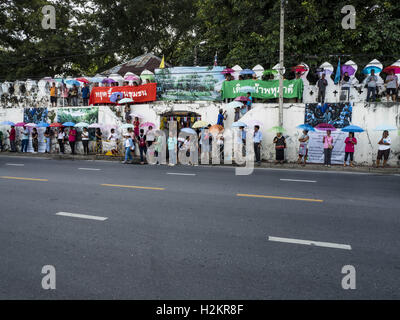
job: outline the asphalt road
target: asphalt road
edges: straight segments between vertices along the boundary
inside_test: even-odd
[[[329,172],[259,169],[249,176],[235,176],[233,168],[223,167],[150,166],[124,165],[117,162],[54,160],[0,156],[0,299],[400,299],[400,176]],[[356,290],[343,290],[342,285],[342,267],[350,264],[356,269]],[[42,289],[42,268],[47,264],[56,268],[56,290]],[[61,212],[108,218],[101,220],[56,215]],[[331,243],[323,246],[303,244],[299,239]],[[275,241],[270,237],[297,239],[294,243]]]

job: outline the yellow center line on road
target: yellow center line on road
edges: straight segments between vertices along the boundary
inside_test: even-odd
[[[0,177],[1,179],[5,179],[20,180],[29,181],[33,181],[48,182],[48,179],[43,179],[31,178],[17,177],[1,176]]]
[[[101,186],[115,187],[124,188],[138,189],[153,190],[165,190],[165,188],[148,187],[140,186],[133,186],[123,185],[105,184],[101,184]]]
[[[243,194],[237,194],[238,197],[243,197],[262,198],[272,199],[291,200],[299,201],[318,202],[322,202],[325,200],[316,199],[298,198],[290,197],[272,196],[261,195]]]

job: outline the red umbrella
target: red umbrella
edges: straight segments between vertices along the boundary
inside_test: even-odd
[[[328,131],[328,130],[332,131],[336,131],[336,129],[333,125],[326,123],[321,123],[319,124],[315,127],[315,128],[322,131]]]
[[[235,101],[243,101],[241,102],[245,101],[246,102],[251,100],[249,99],[248,98],[244,96],[241,96],[236,98],[235,97]]]
[[[60,123],[51,123],[49,127],[62,127],[62,124]]]
[[[17,127],[24,127],[26,124],[24,122],[20,122],[14,125]]]
[[[75,80],[85,83],[90,83],[90,81],[88,79],[84,78],[78,78]]]
[[[304,66],[302,65],[298,65],[294,67],[292,67],[292,71],[295,71],[297,73],[303,73],[309,70]]]
[[[400,74],[400,67],[398,66],[390,66],[386,67],[383,71],[384,73],[388,74],[391,72],[389,71],[393,71],[396,74]]]

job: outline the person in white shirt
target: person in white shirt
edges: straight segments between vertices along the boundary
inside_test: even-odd
[[[87,155],[89,154],[89,146],[88,148],[89,142],[89,133],[87,128],[83,128],[83,131],[81,135],[82,142],[84,150],[84,154]]]
[[[378,143],[379,147],[378,146],[378,151],[376,167],[378,168],[383,157],[384,161],[382,167],[385,167],[389,157],[390,152],[391,140],[389,136],[389,132],[385,130],[383,133],[382,137]]]
[[[155,139],[155,134],[153,130],[152,126],[149,126],[148,131],[146,133],[146,137],[147,147],[149,147],[154,143]]]
[[[109,137],[108,140],[112,142],[112,149],[111,151],[113,154],[114,155],[118,153],[118,145],[119,141],[118,136],[115,132],[115,129],[111,129],[111,132]]]
[[[385,81],[386,87],[387,101],[389,101],[390,96],[392,97],[392,101],[395,102],[396,100],[398,85],[398,79],[393,70],[391,70],[389,75],[387,76]]]
[[[259,130],[260,127],[257,124],[254,128],[254,149],[255,153],[256,161],[258,165],[261,165],[261,156],[260,152],[262,139],[262,134]]]
[[[62,154],[64,154],[64,145],[65,135],[64,128],[62,127],[60,128],[59,128],[57,136],[58,144],[59,142],[60,152]]]
[[[366,79],[367,89],[367,102],[371,101],[370,100],[371,92],[372,94],[372,101],[375,101],[376,98],[377,88],[378,77],[375,74],[375,70],[373,69],[372,68],[370,76]]]
[[[129,132],[124,135],[125,139],[124,145],[125,149],[125,161],[122,163],[126,164],[128,163],[132,163],[132,159],[133,160],[131,152],[134,151],[135,148],[132,137],[131,137]]]

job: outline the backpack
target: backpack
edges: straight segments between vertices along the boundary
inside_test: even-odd
[[[145,136],[139,136],[139,146],[141,147],[145,147],[146,145]]]

